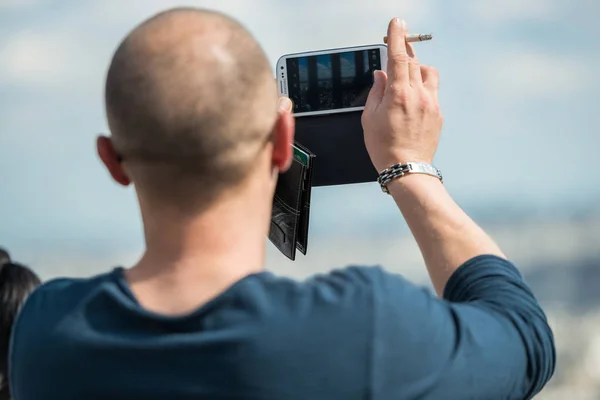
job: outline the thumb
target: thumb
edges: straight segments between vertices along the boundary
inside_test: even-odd
[[[278,100],[278,108],[283,111],[287,112],[291,112],[293,108],[293,104],[291,100],[287,97],[280,97]]]
[[[365,110],[374,110],[381,102],[383,98],[385,91],[387,80],[387,75],[384,71],[378,70],[374,72],[374,83],[371,89],[366,102],[365,106]]]

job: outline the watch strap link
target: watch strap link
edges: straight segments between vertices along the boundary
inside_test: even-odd
[[[380,185],[383,192],[387,194],[390,194],[387,186],[392,180],[403,177],[404,175],[412,173],[417,173],[429,175],[436,177],[443,183],[443,177],[441,171],[432,165],[430,164],[415,162],[409,162],[405,163],[401,163],[395,164],[384,170],[380,173],[377,181]]]

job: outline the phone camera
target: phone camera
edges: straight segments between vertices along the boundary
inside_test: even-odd
[[[280,69],[283,70],[284,70],[284,66],[281,66]]]

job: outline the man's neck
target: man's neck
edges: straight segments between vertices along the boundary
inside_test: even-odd
[[[238,192],[235,196],[225,196],[211,207],[196,215],[182,215],[176,211],[157,213],[142,209],[147,249],[140,261],[125,273],[131,288],[141,305],[150,310],[165,314],[183,314],[194,310],[244,277],[264,270],[266,246],[270,214],[270,202],[265,202],[265,189],[249,188],[246,194]]]

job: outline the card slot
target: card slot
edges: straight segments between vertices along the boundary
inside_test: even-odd
[[[273,209],[271,219],[271,225],[269,233],[269,239],[281,253],[291,260],[295,260],[296,245],[296,241],[298,226],[299,213],[296,212],[275,196],[273,204]]]
[[[278,196],[276,195],[274,199],[275,200],[279,201],[281,203],[281,207],[283,207],[285,208],[287,212],[292,213],[296,215],[300,215],[301,211],[292,206],[287,204],[285,201]]]
[[[299,162],[294,160],[288,172],[280,175],[275,194],[284,202],[295,209],[299,210],[299,204],[301,200],[302,190],[304,182],[306,168]]]

